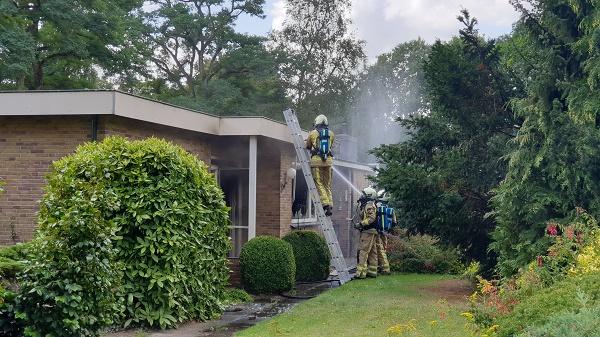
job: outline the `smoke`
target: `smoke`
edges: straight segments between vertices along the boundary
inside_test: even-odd
[[[398,118],[407,118],[414,114],[427,114],[427,105],[425,97],[423,70],[423,64],[430,48],[422,39],[399,44],[392,52],[378,56],[378,62],[368,68],[358,86],[350,114],[349,130],[352,136],[358,137],[359,159],[364,162],[372,163],[376,162],[376,158],[368,152],[384,144],[394,144],[403,142],[409,139],[408,131],[397,122]]]

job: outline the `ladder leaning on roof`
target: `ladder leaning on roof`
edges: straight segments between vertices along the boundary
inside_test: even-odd
[[[310,195],[316,209],[317,218],[331,254],[332,264],[338,273],[340,284],[348,282],[351,278],[332,223],[330,218],[326,216],[310,169],[310,157],[305,147],[301,129],[296,115],[293,110],[289,109],[283,112],[287,124],[290,131],[291,137],[296,151],[297,157],[302,169],[304,177],[306,181]]]

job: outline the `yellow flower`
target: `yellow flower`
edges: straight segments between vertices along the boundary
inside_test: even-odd
[[[468,312],[464,312],[460,314],[461,316],[466,318],[469,322],[472,322],[474,319],[474,315],[472,313]]]
[[[398,324],[396,325],[391,327],[387,329],[388,334],[396,334],[400,335],[404,332],[403,325]]]
[[[437,320],[433,320],[429,322],[431,327],[433,327],[437,325],[438,321]]]
[[[493,333],[492,334],[496,332],[499,327],[499,325],[493,325],[487,329],[488,334],[489,333]]]

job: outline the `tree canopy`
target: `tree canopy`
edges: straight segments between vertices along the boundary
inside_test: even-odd
[[[307,126],[312,124],[312,119],[321,113],[327,113],[332,120],[339,122],[344,120],[343,114],[347,111],[351,90],[356,83],[358,72],[366,57],[363,48],[363,42],[357,40],[351,32],[349,26],[351,22],[347,13],[350,6],[350,0],[295,0],[286,2],[287,15],[282,28],[272,34],[273,43],[280,56],[279,71],[287,93],[299,112],[299,121]]]
[[[594,22],[600,10],[592,1],[569,1],[563,0],[533,1],[514,1],[515,6],[522,14],[517,33],[536,58],[524,57],[522,69],[527,77],[526,96],[513,101],[512,106],[523,121],[522,127],[511,141],[507,155],[509,168],[503,182],[495,191],[493,203],[498,226],[494,232],[493,249],[500,255],[499,270],[506,275],[514,273],[518,268],[546,250],[548,244],[543,237],[548,221],[561,221],[573,214],[576,207],[582,207],[595,216],[600,216],[600,135],[598,128],[600,105],[599,77],[600,71],[600,50],[597,42],[597,29]]]
[[[488,269],[493,267],[493,256],[488,256],[489,234],[494,229],[494,221],[485,215],[489,212],[490,190],[503,179],[506,167],[500,160],[506,149],[506,143],[514,133],[516,121],[507,103],[514,93],[510,93],[509,76],[501,66],[498,41],[483,39],[476,30],[476,21],[465,10],[459,18],[466,25],[460,32],[460,36],[447,42],[438,41],[432,46],[428,57],[423,64],[425,84],[424,91],[427,104],[413,104],[417,111],[401,116],[399,123],[409,130],[410,139],[399,144],[382,146],[374,152],[384,165],[378,172],[376,181],[394,195],[394,203],[400,211],[401,224],[413,232],[435,234],[448,244],[457,245],[463,249],[467,257],[487,262]]]
[[[7,88],[28,89],[50,89],[91,88],[100,86],[96,66],[107,73],[115,73],[128,69],[135,69],[139,62],[135,55],[136,27],[139,27],[131,11],[142,5],[140,0],[128,0],[124,1],[108,0],[89,1],[77,0],[38,0],[32,1],[0,0],[0,86]]]

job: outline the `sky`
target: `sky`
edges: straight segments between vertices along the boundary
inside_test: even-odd
[[[480,32],[491,38],[496,37],[509,33],[518,15],[507,0],[352,0],[352,7],[351,18],[353,22],[352,29],[359,39],[366,41],[366,51],[371,62],[382,53],[391,51],[397,44],[421,37],[430,43],[438,39],[445,40],[456,34],[461,24],[455,19],[462,7],[468,9],[474,17],[478,18]],[[260,35],[265,35],[273,28],[279,28],[285,17],[284,0],[266,0],[265,7],[266,18],[243,17],[238,21],[237,31]]]

